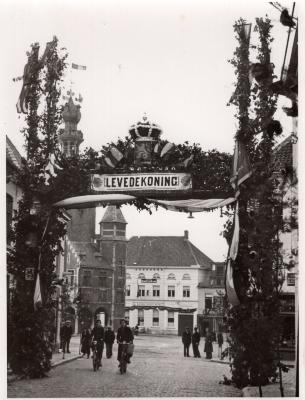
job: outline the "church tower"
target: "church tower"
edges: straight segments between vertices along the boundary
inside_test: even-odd
[[[71,95],[68,101],[64,106],[62,115],[65,125],[64,129],[60,129],[58,137],[61,147],[61,151],[66,157],[70,157],[79,154],[79,147],[83,140],[83,133],[76,128],[81,118],[80,105],[75,105],[75,104]]]
[[[71,95],[70,96],[68,101],[64,106],[62,114],[65,126],[59,132],[58,139],[61,146],[61,151],[67,158],[79,155],[79,147],[83,140],[83,133],[77,129],[78,124],[81,118],[80,105],[75,104]],[[96,211],[94,207],[89,209],[73,210],[69,210],[69,213],[72,217],[67,230],[69,241],[85,242],[89,242],[93,240],[95,236],[95,231]]]
[[[126,232],[126,227],[127,223],[119,207],[112,205],[107,207],[103,217],[100,223],[100,234],[98,240],[99,246],[99,250],[103,257],[112,268],[112,286],[111,291],[112,295],[111,308],[111,324],[115,330],[119,327],[120,319],[124,317],[125,299],[124,287],[125,287],[127,245]]]

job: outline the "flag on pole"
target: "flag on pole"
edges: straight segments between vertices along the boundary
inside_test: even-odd
[[[37,310],[38,306],[42,304],[42,299],[40,283],[40,278],[39,273],[37,273],[36,284],[35,283],[34,300],[34,310]]]
[[[161,159],[163,157],[167,154],[168,154],[172,151],[174,150],[175,145],[172,143],[168,142],[162,149],[161,153],[160,154]]]
[[[72,69],[81,70],[86,70],[87,68],[88,67],[80,65],[73,63],[72,64]]]
[[[239,305],[240,303],[235,289],[233,277],[233,270],[230,258],[228,258],[226,266],[225,286],[227,296],[229,303],[235,306]]]
[[[238,197],[239,193],[239,185],[251,176],[252,172],[250,168],[250,164],[247,153],[245,145],[240,141],[236,139],[233,161],[233,168],[232,175],[230,179],[231,184],[235,192],[235,197]]]
[[[238,200],[236,203],[234,221],[234,230],[230,248],[229,257],[230,259],[235,260],[237,256],[238,252],[239,238],[239,207]]]

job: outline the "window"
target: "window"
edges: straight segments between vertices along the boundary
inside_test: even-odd
[[[183,297],[185,297],[189,298],[190,296],[190,286],[183,286]]]
[[[68,276],[67,278],[69,279],[67,279],[70,286],[74,286],[75,283],[74,278],[75,278],[74,271],[73,269],[68,269],[67,272]]]
[[[174,312],[172,311],[168,311],[168,327],[174,327]]]
[[[168,286],[168,297],[175,297],[175,286]]]
[[[149,296],[149,290],[146,290],[146,296]]]
[[[98,298],[99,302],[104,302],[108,300],[108,291],[106,290],[101,290],[100,289]]]
[[[219,286],[223,285],[223,280],[220,278],[216,278],[216,285]]]
[[[130,295],[130,285],[126,286],[126,296],[129,297]]]
[[[129,310],[125,310],[125,312],[124,316],[125,320],[129,321],[130,315],[130,314]]]
[[[295,286],[295,273],[287,273],[287,285],[290,286]]]
[[[172,273],[170,274],[169,274],[167,279],[170,280],[175,280],[176,279],[174,274]]]
[[[125,236],[125,225],[126,224],[118,223],[116,225],[116,235],[119,236]]]
[[[127,280],[131,279],[131,275],[128,273],[126,273],[126,280]]]
[[[211,296],[206,296],[205,299],[205,309],[210,309],[208,310],[212,309],[212,304],[213,300]]]
[[[145,295],[145,285],[139,285],[138,288],[138,296],[136,297],[144,297]]]
[[[156,272],[153,276],[154,279],[160,279],[160,275],[157,273]]]
[[[159,311],[157,310],[153,310],[153,326],[159,326]]]
[[[107,222],[103,222],[101,225],[102,229],[102,235],[105,236],[113,236],[114,234],[114,224],[112,223]]]
[[[153,288],[153,297],[159,297],[160,295],[160,286],[154,285]]]
[[[120,290],[120,289],[116,291],[116,303],[125,303],[125,296],[123,290]]]
[[[98,283],[99,287],[107,287],[107,277],[105,276],[98,276]]]
[[[138,310],[138,325],[140,326],[144,326],[144,310]]]
[[[83,286],[91,286],[91,284],[92,272],[90,271],[84,271],[83,280]]]
[[[185,280],[190,280],[191,279],[189,274],[187,273],[183,275],[182,279]]]
[[[145,279],[145,277],[144,273],[140,273],[138,276],[138,279]]]

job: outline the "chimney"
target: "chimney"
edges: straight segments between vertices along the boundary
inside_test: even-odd
[[[184,238],[188,240],[189,238],[189,234],[188,230],[185,230],[184,233]]]

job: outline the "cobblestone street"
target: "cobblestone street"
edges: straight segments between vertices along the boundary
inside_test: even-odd
[[[168,337],[140,336],[135,338],[135,352],[126,375],[120,375],[116,362],[117,345],[114,346],[114,354],[112,359],[105,359],[103,354],[103,366],[101,371],[93,372],[91,360],[81,358],[53,369],[49,374],[49,378],[41,379],[16,381],[8,385],[8,397],[55,397],[59,398],[64,397],[237,397],[241,396],[241,391],[233,387],[219,384],[224,375],[230,376],[228,365],[208,361],[203,358],[184,358],[181,337]],[[203,354],[203,339],[199,348]]]

